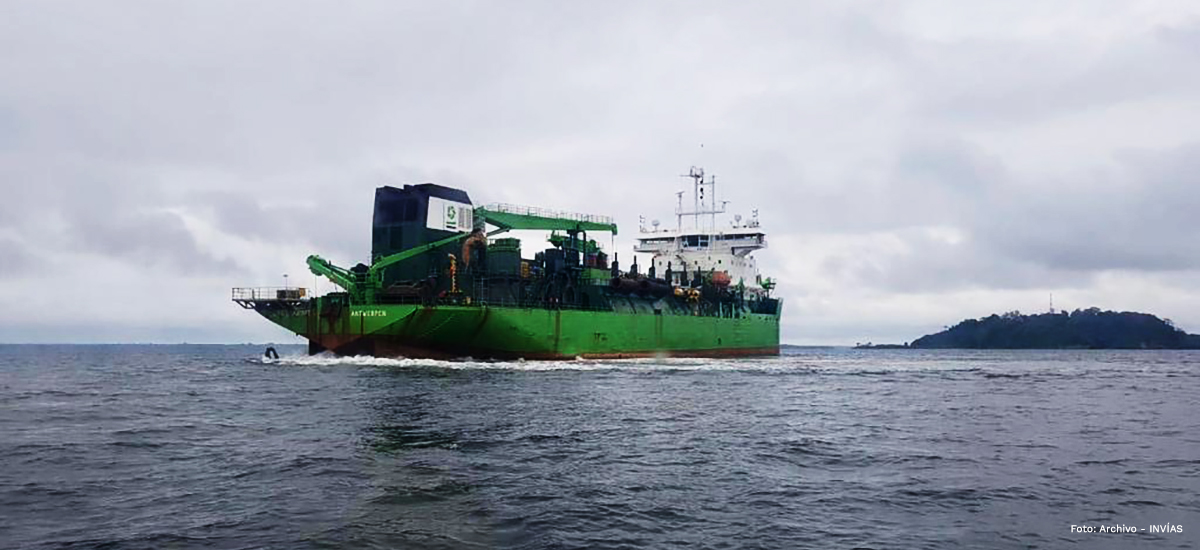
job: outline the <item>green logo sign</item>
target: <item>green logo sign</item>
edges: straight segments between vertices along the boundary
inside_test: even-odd
[[[447,218],[452,221],[455,219],[456,213],[456,208],[453,206],[448,206],[447,209]]]

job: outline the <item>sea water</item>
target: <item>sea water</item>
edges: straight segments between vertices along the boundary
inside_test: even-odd
[[[618,361],[496,362],[307,357],[299,347],[282,347],[280,360],[263,360],[261,346],[0,346],[0,548],[1089,548],[1195,548],[1200,540],[1200,353],[1164,351],[959,351],[787,349],[782,357],[738,360],[671,359]]]

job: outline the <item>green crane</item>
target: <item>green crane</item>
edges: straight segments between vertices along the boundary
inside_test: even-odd
[[[310,255],[306,261],[310,271],[317,275],[326,277],[332,282],[348,292],[353,303],[376,303],[376,299],[382,288],[382,277],[385,268],[446,244],[452,243],[467,237],[469,233],[459,233],[452,236],[381,258],[368,267],[362,264],[350,269],[346,269],[335,265],[317,255]]]
[[[577,231],[581,232],[594,231],[617,233],[617,227],[610,217],[604,216],[570,213],[530,207],[504,204],[492,204],[475,208],[475,218],[483,218],[486,222],[502,229],[561,231]]]
[[[350,296],[352,303],[365,304],[375,303],[383,288],[383,275],[385,268],[439,247],[467,238],[471,233],[458,233],[449,237],[379,258],[370,267],[360,264],[350,269],[340,267],[317,255],[311,255],[305,260],[311,272],[327,278],[336,285],[346,290]],[[565,213],[507,205],[490,205],[475,208],[476,227],[480,229],[479,220],[499,228],[487,234],[490,236],[514,229],[527,230],[556,230],[579,231],[595,230],[616,232],[618,227],[608,218],[604,217]]]

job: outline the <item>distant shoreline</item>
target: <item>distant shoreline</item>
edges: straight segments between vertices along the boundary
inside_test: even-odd
[[[963,321],[940,332],[924,336],[905,344],[860,344],[855,349],[935,349],[1062,350],[1191,350],[1200,349],[1200,335],[1190,334],[1176,327],[1173,322],[1146,313],[1106,311],[1094,307],[1083,310],[1063,311],[1026,315],[1016,311]]]

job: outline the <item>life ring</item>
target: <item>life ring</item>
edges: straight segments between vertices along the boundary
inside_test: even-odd
[[[270,359],[279,359],[279,355],[274,347],[267,347],[264,353],[265,358]]]

